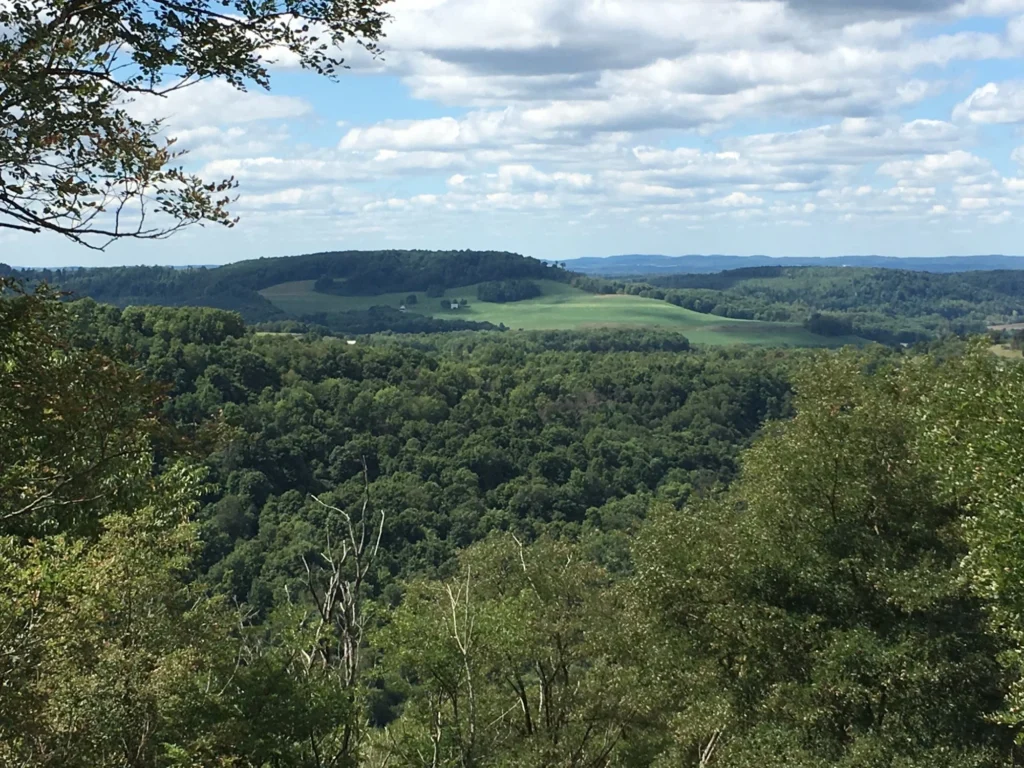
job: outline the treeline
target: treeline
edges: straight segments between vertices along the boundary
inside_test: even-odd
[[[124,306],[136,305],[203,306],[239,312],[251,323],[286,318],[285,314],[251,287],[225,277],[219,268],[138,267],[124,267],[53,270],[22,270],[14,272],[26,285],[45,283],[72,294],[72,298],[89,297],[101,302]]]
[[[482,301],[497,303],[507,303],[527,300],[541,296],[543,292],[541,288],[537,283],[527,280],[505,280],[501,281],[493,281],[480,284],[477,290],[477,298]]]
[[[562,266],[507,252],[447,251],[380,251],[368,252],[346,251],[243,261],[212,268],[129,267],[52,270],[6,270],[31,286],[43,282],[80,296],[120,306],[157,304],[169,306],[207,306],[240,312],[248,322],[265,322],[288,318],[258,292],[280,283],[308,280],[318,281],[322,292],[350,295],[374,295],[393,292],[440,291],[491,281],[544,279],[566,281],[571,277]],[[373,326],[373,319],[362,318],[359,323]]]
[[[329,329],[333,333],[355,335],[372,334],[388,331],[401,334],[444,333],[473,330],[477,331],[504,330],[490,322],[465,320],[455,317],[436,318],[416,313],[403,312],[394,307],[384,306],[374,306],[367,310],[359,311],[321,313],[312,313],[303,316],[304,322]]]
[[[712,274],[689,274],[657,276],[635,281],[576,278],[573,284],[594,292],[627,293],[669,302],[694,311],[731,318],[777,322],[799,322],[828,335],[853,335],[887,344],[916,342],[943,335],[983,332],[988,324],[999,320],[1011,320],[1024,313],[1024,272],[1002,271],[937,274],[888,269],[821,267],[755,267]]]
[[[606,332],[598,347],[616,349],[641,340],[650,351],[583,351],[571,334],[417,336],[349,346],[337,340],[255,335],[230,314],[184,309],[119,309],[86,301],[68,305],[45,294],[0,299],[0,764],[84,766],[409,766],[773,768],[882,765],[993,768],[1020,764],[1022,603],[1019,500],[1024,489],[1024,367],[956,342],[925,356],[875,348],[837,353],[661,351],[655,334]]]
[[[568,274],[563,268],[528,257],[506,252],[466,251],[415,251],[333,252],[240,262],[220,268],[223,277],[258,290],[286,282],[326,278],[336,280],[334,289],[348,295],[373,295],[396,292],[423,292],[432,287],[455,288],[487,281],[514,279],[539,279],[568,280]]]

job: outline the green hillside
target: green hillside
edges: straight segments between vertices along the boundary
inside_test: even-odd
[[[695,343],[717,345],[745,344],[811,346],[860,342],[856,337],[825,339],[795,324],[735,320],[699,313],[664,302],[637,296],[592,294],[559,282],[543,280],[537,281],[544,291],[542,297],[513,303],[489,303],[476,300],[476,285],[446,291],[443,297],[427,297],[425,293],[416,292],[417,302],[408,306],[407,311],[441,319],[455,319],[502,324],[511,329],[534,330],[584,330],[592,328],[663,328],[682,332]],[[275,285],[259,293],[288,315],[299,317],[322,313],[364,311],[376,306],[400,307],[410,294],[403,291],[372,296],[343,296],[319,293],[313,290],[313,281],[297,281]],[[442,299],[449,301],[460,298],[469,299],[469,305],[456,311],[441,308]]]
[[[772,267],[745,268],[713,274],[655,275],[647,279],[610,285],[611,290],[659,299],[700,312],[745,319],[806,323],[809,328],[824,335],[855,335],[888,344],[917,342],[952,334],[982,333],[990,324],[1013,323],[1024,315],[1024,271],[982,271],[944,274],[877,268],[806,267]]]

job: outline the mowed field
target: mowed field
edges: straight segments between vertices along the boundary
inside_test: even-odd
[[[810,333],[798,325],[725,319],[680,308],[663,301],[632,296],[591,294],[561,283],[538,280],[545,293],[536,299],[504,304],[482,302],[476,299],[476,285],[447,291],[445,300],[467,299],[470,305],[456,311],[441,308],[441,298],[417,293],[417,303],[409,306],[408,311],[439,318],[461,319],[502,324],[514,330],[582,330],[592,328],[661,328],[679,331],[695,343],[713,345],[748,344],[782,346],[823,346],[860,342],[855,338],[826,338]],[[299,317],[320,312],[359,311],[382,305],[396,308],[405,302],[408,292],[354,297],[322,294],[313,291],[313,280],[279,284],[263,291],[262,295],[288,314]]]

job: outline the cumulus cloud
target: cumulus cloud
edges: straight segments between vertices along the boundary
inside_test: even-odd
[[[911,14],[922,14],[933,13],[949,9],[957,4],[957,0],[786,0],[789,6],[808,12],[827,13],[841,12],[846,13],[856,13]]]
[[[952,148],[963,138],[963,133],[956,125],[944,121],[919,119],[905,123],[897,121],[872,118],[847,118],[837,123],[793,132],[754,135],[727,141],[726,145],[735,150],[760,159],[786,163],[822,163],[830,165],[859,165],[863,163],[908,155],[925,154]]]
[[[460,147],[498,146],[526,136],[519,118],[509,109],[504,112],[475,112],[462,119],[448,117],[416,121],[389,121],[376,125],[363,128],[353,128],[343,137],[339,145],[341,149],[388,149],[397,150],[448,149]]]
[[[260,212],[262,220],[303,218],[334,229],[340,217],[353,229],[411,238],[421,227],[499,226],[498,222],[556,222],[559,226],[602,227],[617,221],[698,226],[720,220],[797,227],[824,221],[980,220],[1019,210],[1024,201],[1024,184],[1011,162],[1024,166],[1024,149],[1001,151],[1006,168],[983,158],[977,148],[982,132],[1024,121],[1024,81],[977,83],[958,63],[1017,61],[1024,52],[1024,15],[1024,0],[525,0],[398,0],[382,59],[372,60],[355,51],[353,77],[389,76],[434,107],[428,119],[354,119],[342,113],[320,123],[319,140],[298,146],[299,122],[316,119],[309,101],[276,93],[242,93],[213,82],[164,100],[140,102],[131,108],[142,117],[167,117],[169,127],[210,176],[236,176],[244,186],[240,209]],[[985,14],[996,21],[966,26],[958,21]],[[267,52],[281,66],[291,66],[287,52]]]
[[[923,181],[977,178],[991,172],[991,164],[968,151],[956,150],[943,154],[931,154],[917,160],[904,160],[887,162],[879,168],[879,173],[899,179],[914,179]]]
[[[977,89],[964,101],[957,105],[954,111],[954,118],[980,124],[1007,124],[1024,122],[1024,81],[1008,81],[1001,83],[989,83]]]
[[[232,125],[272,119],[281,120],[306,116],[312,114],[312,106],[302,98],[251,91],[240,91],[225,82],[213,80],[201,82],[171,93],[164,97],[143,95],[126,107],[135,118],[142,120],[164,120],[168,127],[175,130],[186,130],[212,126]]]

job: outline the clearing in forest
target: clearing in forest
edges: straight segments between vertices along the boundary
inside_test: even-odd
[[[447,290],[443,297],[429,297],[423,292],[416,292],[417,301],[407,305],[406,311],[443,319],[460,319],[504,325],[515,330],[582,330],[598,328],[661,328],[683,332],[693,343],[715,345],[752,344],[778,346],[831,346],[861,342],[855,337],[830,338],[813,334],[796,324],[736,320],[694,312],[663,301],[628,295],[596,295],[556,281],[535,281],[543,288],[543,295],[533,299],[509,303],[489,303],[476,300],[476,285]],[[370,296],[344,296],[319,293],[313,290],[313,280],[278,284],[262,291],[262,295],[288,314],[298,317],[324,312],[364,311],[376,306],[387,306],[396,309],[405,304],[410,292],[388,293]],[[465,298],[470,304],[452,311],[450,303]]]

